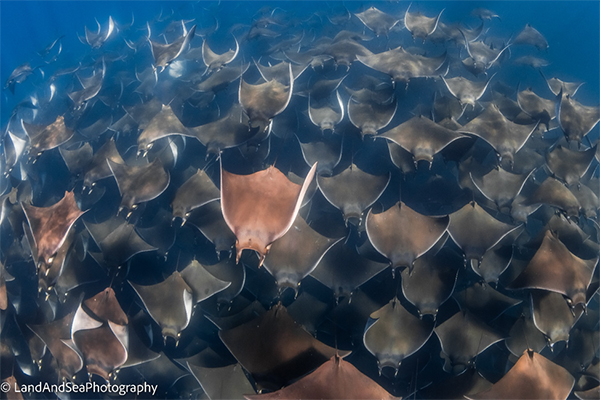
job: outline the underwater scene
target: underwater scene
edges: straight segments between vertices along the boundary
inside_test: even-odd
[[[0,399],[600,399],[599,197],[600,193],[600,2],[590,1],[0,1],[0,150]]]

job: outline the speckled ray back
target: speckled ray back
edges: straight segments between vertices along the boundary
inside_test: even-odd
[[[375,7],[371,7],[366,10],[362,12],[355,14],[365,26],[375,33],[378,36],[383,35],[387,36],[389,32],[400,20],[400,19],[381,11]]]
[[[412,2],[407,9],[405,15],[404,22],[408,31],[412,34],[413,38],[418,38],[424,41],[425,39],[435,31],[438,26],[439,20],[444,10],[440,11],[437,17],[428,17],[423,14],[419,12],[409,12],[412,5]]]
[[[495,384],[490,388],[484,391],[474,394],[466,396],[466,398],[475,400],[482,399],[521,399],[525,398],[536,399],[560,399],[565,400],[569,395],[575,383],[573,376],[565,369],[537,353],[530,350],[525,350],[523,354],[512,368]]]
[[[327,399],[331,400],[342,399],[384,399],[388,400],[397,399],[371,379],[362,373],[355,367],[338,356],[335,356],[314,371],[301,379],[282,389],[275,392],[259,395],[250,395],[244,396],[246,400],[293,399],[318,399]]]
[[[556,113],[559,124],[568,141],[572,141],[581,142],[586,135],[597,125],[600,120],[600,107],[596,106],[585,106],[571,98],[572,97],[562,92],[557,95],[557,109]]]
[[[57,147],[66,142],[73,136],[74,130],[66,126],[65,123],[64,116],[60,115],[51,124],[42,126],[29,124],[23,121],[21,121],[24,130],[27,134],[30,140],[30,157],[37,157],[43,152]]]
[[[261,265],[273,241],[283,236],[292,225],[302,203],[305,194],[316,172],[316,163],[308,173],[302,186],[293,183],[281,172],[273,166],[261,171],[248,175],[238,175],[227,172],[221,165],[221,205],[224,219],[236,237],[236,258],[238,262],[244,248],[258,251]]]
[[[51,264],[54,256],[66,238],[69,231],[75,222],[84,212],[78,208],[73,192],[65,192],[65,196],[60,201],[49,207],[36,207],[25,203],[21,203],[24,212],[36,245],[37,250],[36,259],[40,262],[47,264]]]

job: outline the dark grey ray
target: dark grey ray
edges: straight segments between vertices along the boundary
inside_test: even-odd
[[[538,69],[542,67],[545,67],[551,64],[551,62],[541,58],[529,55],[525,55],[517,58],[513,61],[515,65],[520,65],[529,66],[533,68]]]
[[[202,47],[202,55],[203,61],[209,71],[219,70],[234,60],[238,54],[239,50],[239,44],[237,40],[234,35],[235,49],[231,49],[224,53],[218,54],[211,50],[207,43],[206,38],[203,42]]]
[[[471,179],[479,191],[487,198],[495,203],[499,211],[507,213],[514,199],[518,196],[526,182],[532,174],[533,170],[527,174],[517,174],[506,171],[499,166],[497,169],[493,169],[488,173],[481,177],[474,177],[471,173]]]
[[[213,265],[204,265],[204,268],[214,276],[222,281],[230,282],[231,284],[223,290],[218,292],[214,296],[218,304],[229,304],[242,291],[245,281],[246,275],[244,266],[236,264],[234,259],[230,258],[226,258]]]
[[[125,163],[117,149],[113,138],[111,138],[96,151],[84,176],[84,187],[91,188],[99,180],[113,175],[107,161],[109,160],[115,163],[123,164]]]
[[[569,189],[573,194],[579,203],[581,212],[586,218],[591,219],[597,219],[600,208],[600,200],[598,197],[599,193],[591,189],[587,186],[578,182],[578,183],[569,186]]]
[[[163,105],[161,111],[153,117],[138,137],[138,153],[144,156],[152,147],[152,145],[155,141],[168,136],[175,135],[194,137],[193,133],[181,123],[179,119],[173,112],[170,105]]]
[[[400,20],[400,19],[381,11],[375,7],[371,7],[366,10],[360,13],[355,13],[356,17],[360,19],[361,22],[378,36],[384,35],[387,37],[390,31]]]
[[[103,259],[109,266],[117,267],[122,265],[128,260],[136,254],[156,250],[142,239],[140,237],[135,230],[135,227],[120,217],[114,217],[104,222],[97,224],[91,223],[84,221],[85,226],[90,233],[94,241],[102,251]]]
[[[387,143],[391,161],[397,167],[405,174],[416,171],[416,168],[413,155],[402,147],[391,141],[388,141]]]
[[[361,57],[372,55],[371,51],[361,44],[351,39],[335,41],[325,48],[324,55],[332,57],[337,66],[346,66],[348,69],[354,61]]]
[[[470,264],[473,271],[481,277],[488,284],[493,283],[497,284],[501,275],[509,266],[512,260],[513,254],[513,243],[517,234],[522,231],[519,229],[506,236],[496,245],[484,253],[484,254],[479,265]]]
[[[97,32],[92,32],[85,25],[85,42],[93,48],[91,49],[98,49],[109,39],[115,28],[114,22],[111,16],[109,16],[108,26],[105,33],[103,32],[99,23],[96,19],[96,22],[98,27]]]
[[[331,239],[321,235],[310,227],[299,214],[293,224],[286,234],[273,243],[264,262],[265,269],[274,277],[280,290],[287,287],[291,287],[296,291],[301,280],[313,271],[317,266],[325,254],[335,243],[339,242],[343,238],[335,239]]]
[[[15,85],[18,83],[21,83],[25,81],[27,77],[31,75],[38,67],[32,68],[29,62],[26,62],[13,70],[7,79],[4,86],[4,90],[9,89],[14,94]]]
[[[397,373],[402,361],[420,349],[433,333],[434,322],[430,320],[424,320],[416,317],[406,310],[400,303],[397,298],[393,298],[390,302],[370,315],[370,319],[375,321],[367,325],[363,338],[363,342],[368,351],[377,358],[379,371],[382,371],[383,367],[391,367]]]
[[[568,249],[549,229],[545,234],[541,245],[525,269],[507,288],[512,289],[540,289],[559,293],[565,296],[569,305],[573,307],[580,304],[584,306],[587,302],[587,289],[591,282],[594,270],[598,261],[598,257],[588,260],[583,260],[571,253]]]
[[[194,25],[188,32],[185,27],[182,21],[183,34],[180,38],[169,44],[161,44],[150,40],[151,48],[155,67],[160,67],[161,71],[180,55],[183,50],[187,47],[195,35],[196,25]],[[148,25],[149,36],[150,36],[150,29]]]
[[[557,178],[569,185],[577,184],[582,176],[586,173],[589,168],[597,150],[597,146],[588,149],[583,151],[570,150],[569,148],[558,145],[551,151],[546,154],[546,163],[551,173]]]
[[[460,129],[459,132],[472,134],[477,136],[489,143],[495,150],[498,155],[501,165],[506,169],[511,170],[514,163],[514,154],[521,149],[529,137],[537,127],[537,124],[531,125],[519,125],[510,121],[503,115],[495,104],[491,104],[478,116]]]
[[[403,82],[407,83],[411,78],[426,77],[436,77],[440,75],[442,68],[446,61],[447,55],[445,52],[441,55],[436,57],[427,57],[419,55],[414,55],[406,51],[401,47],[394,48],[385,52],[363,56],[357,56],[358,61],[373,69],[391,76],[394,82]]]
[[[412,270],[415,260],[432,248],[445,233],[449,222],[448,217],[432,217],[423,215],[416,212],[400,201],[382,213],[374,214],[371,209],[366,219],[366,229],[368,237],[374,248],[380,253],[390,260],[392,268],[407,267]]]
[[[224,251],[231,252],[236,240],[236,237],[226,223],[222,215],[220,200],[214,202],[210,202],[192,212],[187,221],[190,224],[194,226],[209,240],[214,244],[218,255]]]
[[[600,120],[600,107],[596,106],[585,106],[571,98],[571,96],[563,92],[561,96],[560,92],[557,96],[558,101],[556,107],[556,113],[559,125],[568,141],[574,141],[581,142],[586,135],[597,125]]]
[[[323,321],[331,306],[328,302],[323,301],[312,295],[307,291],[303,291],[288,307],[288,312],[292,318],[311,334],[315,335],[319,326]]]
[[[518,228],[518,226],[512,226],[504,223],[494,218],[475,202],[471,202],[459,210],[450,215],[450,222],[448,230],[453,240],[463,251],[465,255],[465,260],[469,260],[473,263],[477,261],[477,266],[486,252],[490,249],[511,232]]]
[[[212,274],[201,264],[196,260],[192,260],[181,273],[181,276],[185,282],[191,289],[193,298],[193,304],[196,304],[208,298],[209,297],[226,289],[231,285],[231,282],[224,281],[216,277]]]
[[[524,90],[517,93],[517,101],[520,108],[535,120],[538,120],[546,126],[546,130],[550,130],[550,121],[555,118],[555,101],[547,99],[538,96],[531,88]]]
[[[428,17],[423,14],[419,12],[410,13],[409,11],[412,4],[412,2],[407,9],[405,13],[404,22],[407,29],[411,34],[414,38],[418,38],[424,41],[429,35],[433,34],[436,29],[438,25],[439,20],[444,10],[440,11],[437,17]]]
[[[477,76],[491,68],[501,57],[509,47],[509,44],[499,49],[494,48],[486,44],[482,40],[471,42],[465,40],[466,47],[469,57],[462,60],[462,62],[466,69]]]
[[[106,66],[103,58],[102,63],[102,67],[99,71],[96,69],[91,77],[83,78],[78,74],[76,74],[81,84],[82,88],[81,90],[71,92],[67,94],[72,101],[75,109],[79,109],[87,102],[95,97],[100,91],[103,85],[106,72]]]
[[[535,325],[530,312],[527,312],[527,315],[521,315],[517,320],[509,331],[509,336],[505,339],[505,344],[507,348],[514,356],[519,357],[525,350],[529,349],[539,353],[546,347],[546,339],[543,333],[538,330]]]
[[[518,102],[512,99],[505,94],[498,91],[492,91],[492,102],[487,105],[489,107],[491,103],[494,103],[498,108],[501,114],[505,116],[509,120],[517,124],[522,125],[535,124],[537,121],[527,114],[519,107]]]
[[[568,341],[570,332],[572,328],[583,313],[582,307],[571,308],[560,293],[543,290],[531,290],[531,305],[533,312],[533,317],[534,323],[538,330],[542,332],[545,336],[548,344],[551,348],[559,341]]]
[[[549,88],[555,96],[558,96],[561,92],[566,95],[573,97],[584,83],[570,82],[563,81],[559,78],[553,77],[549,79],[540,71],[542,76],[546,82]]]
[[[308,114],[312,123],[319,127],[322,131],[329,130],[333,132],[335,131],[335,126],[339,124],[344,118],[344,105],[340,97],[339,92],[336,91],[336,98],[337,102],[334,106],[331,102],[327,102],[318,106],[313,106],[311,103],[311,97],[309,94],[308,103]]]
[[[181,185],[177,190],[171,205],[173,212],[173,219],[177,218],[181,218],[183,225],[186,221],[191,211],[209,202],[220,199],[220,191],[204,170],[200,169]]]
[[[427,37],[434,43],[441,43],[452,42],[460,46],[465,46],[465,38],[471,42],[477,40],[483,32],[484,24],[482,21],[479,26],[472,29],[458,23],[449,24],[439,21],[436,30]]]
[[[445,360],[444,369],[446,372],[450,372],[456,375],[463,372],[472,365],[475,357],[493,344],[503,340],[502,336],[467,311],[459,311],[449,319],[437,326],[434,330],[440,341],[442,348],[441,355]]]
[[[311,275],[313,277],[333,291],[336,298],[343,296],[349,295],[361,285],[388,267],[388,265],[370,260],[362,256],[353,248],[348,247],[343,242],[339,242],[327,252]]]
[[[292,94],[294,81],[291,64],[288,64],[288,77],[290,83],[286,85],[274,79],[260,84],[253,85],[246,83],[242,77],[240,81],[239,94],[239,102],[249,119],[250,126],[256,127],[260,127],[262,132],[268,126],[272,118],[284,111],[290,101]]]
[[[433,156],[438,153],[451,143],[458,139],[467,138],[467,137],[439,125],[425,117],[419,116],[415,116],[409,120],[387,131],[379,136],[391,140],[413,155],[415,164],[419,161],[427,161],[431,167],[433,160]]]
[[[585,241],[590,238],[590,235],[584,231],[575,223],[569,220],[562,214],[554,214],[547,222],[537,235],[528,242],[527,246],[537,249],[540,247],[546,235],[546,231],[550,231],[554,233],[567,248],[572,253],[582,258],[592,258],[594,257],[584,257],[585,254],[580,254],[585,251]]]
[[[434,102],[432,110],[432,116],[434,121],[438,123],[443,120],[452,120],[456,121],[461,118],[464,112],[465,108],[455,96],[440,95],[436,92],[434,95]]]
[[[13,169],[18,163],[21,157],[25,154],[25,150],[28,144],[28,141],[17,136],[7,129],[7,133],[8,133],[5,137],[3,144],[4,150],[4,158],[6,166],[4,173],[5,176],[7,176],[11,173]]]
[[[476,283],[465,289],[454,294],[454,296],[463,311],[467,310],[481,320],[487,322],[493,321],[510,308],[522,302],[522,301],[503,294],[493,288],[486,283]]]
[[[321,137],[315,140],[304,143],[298,138],[304,160],[310,166],[317,163],[317,174],[320,176],[331,176],[335,167],[336,167],[342,158],[343,135],[335,135],[330,138]]]
[[[170,176],[169,172],[165,170],[159,158],[144,166],[129,166],[106,160],[116,180],[120,193],[122,197],[120,206],[120,210],[125,208],[130,212],[137,208],[138,204],[144,202],[151,200],[159,196],[167,187],[170,181]]]
[[[460,76],[452,78],[445,78],[441,76],[449,92],[463,104],[468,104],[475,107],[475,102],[481,98],[485,92],[489,84],[495,75],[494,73],[485,81],[472,81]]]
[[[461,257],[451,250],[443,249],[439,253],[435,254],[426,253],[424,256],[418,258],[413,264],[412,273],[409,268],[402,271],[402,291],[407,300],[416,307],[420,316],[430,314],[435,318],[441,305],[451,296],[454,289],[458,273],[462,263]]]
[[[53,288],[61,302],[65,303],[70,294],[70,291],[80,286],[102,279],[105,275],[96,262],[85,254],[82,255],[84,259],[80,260],[81,256],[77,253],[82,251],[75,251],[71,250],[67,256],[63,268],[60,275],[54,284]]]
[[[553,207],[558,208],[561,212],[565,213],[567,217],[573,218],[577,218],[579,214],[580,205],[576,198],[563,183],[552,177],[548,177],[541,184],[532,194],[527,197],[523,204],[527,205],[546,204]]]
[[[129,282],[140,298],[149,314],[160,327],[162,332],[163,337],[170,336],[178,342],[182,332],[188,325],[191,317],[193,305],[193,291],[187,284],[180,273],[176,271],[172,274],[164,281],[153,285],[144,286]]]
[[[482,8],[476,8],[471,11],[470,15],[481,19],[482,20],[492,20],[492,18],[496,18],[501,19],[499,15],[496,13],[488,9]]]
[[[289,87],[291,78],[296,79],[305,71],[309,64],[303,64],[299,65],[285,62],[281,62],[274,65],[265,66],[255,61],[256,66],[263,79],[267,82],[275,80]],[[289,70],[291,66],[292,73],[290,76]]]
[[[378,131],[386,127],[392,121],[397,109],[397,100],[394,96],[385,103],[379,103],[375,101],[361,101],[351,96],[349,99],[347,107],[349,119],[354,126],[359,129],[362,135],[377,135]]]
[[[247,378],[241,365],[236,363],[228,366],[215,368],[208,368],[194,365],[187,363],[189,369],[200,384],[207,395],[209,399],[243,399],[245,395],[255,394],[255,390]]]
[[[208,314],[205,316],[221,330],[229,330],[248,322],[266,313],[267,311],[257,299],[251,302],[242,296],[240,296],[233,301],[231,305],[231,311],[225,316],[215,316]]]
[[[217,92],[224,89],[232,82],[240,78],[250,65],[249,63],[238,65],[228,65],[217,71],[209,75],[207,78],[192,87],[200,92]]]
[[[425,399],[433,399],[437,400],[444,399],[456,399],[488,389],[492,384],[479,373],[475,368],[471,367],[461,374],[456,376],[453,376],[439,383],[435,382],[431,385],[423,389],[418,392],[420,396]]]
[[[142,239],[157,249],[158,255],[166,258],[168,254],[175,242],[176,236],[176,231],[172,223],[172,213],[166,209],[160,208],[153,214],[144,219],[144,223],[136,225],[136,230]]]
[[[296,94],[303,95],[309,97],[313,100],[319,102],[325,99],[330,97],[339,87],[342,82],[348,75],[345,75],[336,79],[326,79],[322,78],[315,81],[304,91],[300,91]]]
[[[362,171],[356,165],[352,164],[351,166],[335,176],[330,177],[318,176],[317,181],[318,187],[329,202],[341,211],[347,224],[350,221],[356,222],[358,219],[357,225],[362,222],[363,212],[379,198],[386,188],[390,179],[390,174],[376,176]]]
[[[55,148],[68,141],[73,136],[74,132],[73,130],[65,125],[64,117],[60,114],[54,122],[48,125],[32,125],[22,121],[23,130],[24,130],[29,138],[30,146],[30,157],[37,157],[44,151]]]
[[[526,25],[515,38],[510,44],[517,45],[530,45],[536,47],[539,51],[547,50],[549,46],[547,41],[543,35],[537,30],[528,24]]]
[[[234,104],[229,111],[226,116],[218,120],[189,129],[192,133],[203,145],[207,147],[207,152],[214,154],[220,154],[223,150],[234,147],[240,146],[250,139],[257,135],[257,130],[249,128],[249,120],[247,116],[239,105]]]

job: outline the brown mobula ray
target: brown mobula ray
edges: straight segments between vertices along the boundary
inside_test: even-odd
[[[400,20],[400,19],[393,17],[393,16],[381,11],[375,7],[371,7],[366,10],[362,12],[355,14],[358,19],[369,29],[374,32],[378,36],[383,35],[387,37],[390,31]]]
[[[476,283],[464,290],[454,294],[454,297],[462,310],[467,310],[481,320],[487,322],[493,321],[510,308],[522,302],[521,300],[515,299],[501,293],[490,286],[486,283]]]
[[[470,173],[471,178],[474,184],[484,196],[495,203],[499,211],[504,213],[508,213],[513,200],[518,196],[529,177],[533,174],[533,170],[527,174],[517,174],[509,172],[500,167],[493,169],[488,173],[481,177],[477,177]]]
[[[83,356],[88,372],[99,375],[108,381],[113,372],[127,361],[128,353],[128,319],[119,304],[112,288],[107,288],[93,297],[86,300],[78,309],[75,315],[71,329],[73,341]]]
[[[285,110],[291,99],[293,90],[294,78],[291,64],[288,64],[289,74],[285,84],[274,79],[260,84],[253,85],[246,83],[242,77],[240,81],[239,94],[239,102],[248,116],[251,127],[258,127],[261,132],[265,130],[270,123],[271,119]]]
[[[390,394],[370,378],[362,373],[350,363],[336,355],[309,374],[299,380],[284,388],[272,393],[244,396],[246,400],[293,399],[326,399],[330,400],[345,399],[384,399],[388,400],[399,399]]]
[[[568,371],[537,353],[526,349],[515,365],[497,382],[490,388],[484,391],[464,397],[471,400],[486,399],[549,399],[566,400],[575,384],[575,379]]]
[[[382,102],[371,99],[360,100],[353,95],[348,99],[347,109],[350,122],[361,131],[361,135],[377,135],[378,131],[386,127],[392,121],[397,109],[397,100],[394,95]]]
[[[345,357],[349,352],[339,351],[320,342],[307,332],[290,317],[285,308],[280,303],[261,316],[229,330],[219,331],[219,337],[244,368],[252,374],[259,388],[279,389],[280,387],[312,370],[337,353]],[[254,346],[246,346],[249,341]]]
[[[112,173],[106,160],[110,160],[115,163],[123,164],[125,163],[117,149],[113,138],[111,138],[96,151],[90,163],[84,176],[84,187],[90,188],[94,186],[98,180],[109,177]]]
[[[66,128],[64,118],[62,115],[57,117],[55,121],[49,125],[45,126],[33,125],[28,124],[22,121],[22,125],[30,140],[31,149],[30,150],[31,157],[37,157],[44,151],[55,148],[68,141],[74,135],[74,130],[67,127]]]
[[[203,42],[202,47],[202,55],[203,61],[207,68],[207,71],[210,72],[221,69],[225,66],[230,63],[235,59],[238,54],[239,50],[239,44],[237,40],[234,35],[235,49],[231,49],[221,54],[217,54],[208,46],[206,38]]]
[[[344,238],[332,239],[323,236],[311,228],[300,215],[297,215],[293,224],[286,234],[273,243],[264,261],[265,268],[275,279],[277,284],[281,290],[287,287],[291,287],[297,292],[300,281],[315,269],[327,251],[336,243]]]
[[[568,341],[570,332],[573,327],[583,313],[583,307],[577,307],[571,308],[565,300],[562,294],[550,291],[542,290],[530,290],[533,319],[536,328],[544,334],[548,344],[552,348],[558,341]]]
[[[245,374],[240,364],[233,364],[225,367],[209,368],[193,365],[187,362],[187,366],[190,371],[198,381],[204,391],[210,399],[243,399],[244,395],[250,395],[256,392]]]
[[[588,219],[597,220],[600,209],[600,200],[598,197],[598,191],[595,191],[586,185],[578,183],[569,186],[569,190],[571,191],[577,200],[580,205],[580,213]]]
[[[196,24],[188,31],[186,29],[184,24],[182,22],[183,34],[181,37],[169,44],[161,44],[150,40],[152,54],[154,59],[154,66],[163,70],[168,66],[173,60],[177,58],[188,45],[194,37],[196,29]],[[150,37],[150,29],[148,25],[148,37]]]
[[[364,344],[368,351],[377,358],[380,372],[383,367],[390,367],[395,370],[396,376],[402,361],[420,349],[433,333],[434,324],[433,320],[425,320],[415,317],[402,306],[396,297],[387,304],[369,316],[374,322],[366,327],[363,339]]]
[[[526,349],[532,350],[538,353],[542,351],[546,346],[546,339],[543,333],[538,330],[535,325],[530,312],[527,310],[526,314],[520,316],[509,331],[509,336],[505,339],[505,344],[508,350],[516,357],[520,357]],[[529,309],[529,305],[525,306]]]
[[[442,347],[442,351],[441,355],[445,360],[444,371],[459,374],[475,362],[472,360],[479,354],[495,343],[503,340],[503,337],[478,319],[468,311],[459,311],[450,318],[437,326],[434,330],[440,341]]]
[[[224,219],[236,237],[236,261],[238,261],[244,248],[258,251],[261,265],[273,242],[284,235],[291,227],[299,210],[306,192],[315,174],[317,164],[313,164],[302,186],[293,183],[280,171],[273,166],[261,171],[248,175],[239,175],[227,172],[221,165],[221,205]]]
[[[390,75],[394,82],[401,82],[408,83],[411,78],[426,77],[437,77],[446,61],[447,55],[445,51],[441,56],[433,57],[427,57],[419,55],[414,55],[406,51],[401,46],[381,53],[365,55],[357,55],[358,61],[377,71]]]
[[[479,115],[459,130],[459,132],[472,134],[484,140],[492,146],[498,155],[501,165],[506,169],[511,170],[514,163],[514,159],[515,153],[521,149],[529,137],[537,127],[538,124],[528,125],[519,125],[507,119],[500,111],[496,105],[492,103]]]
[[[144,202],[149,201],[159,196],[168,187],[170,180],[170,176],[169,171],[165,170],[159,158],[156,158],[153,162],[143,166],[129,166],[106,160],[117,183],[119,191],[122,197],[119,211],[126,208],[130,213],[137,208],[138,204]]]
[[[448,230],[453,240],[463,251],[465,255],[465,260],[471,260],[472,263],[477,262],[477,266],[485,253],[499,242],[507,235],[519,227],[506,224],[496,219],[489,214],[475,202],[471,202],[456,212],[450,215],[450,222]]]
[[[378,136],[383,137],[397,144],[413,155],[414,162],[423,161],[428,161],[430,168],[433,161],[433,156],[438,153],[451,143],[458,139],[467,138],[467,136],[462,135],[435,123],[431,120],[422,116],[415,116],[409,120],[393,128]]]
[[[138,155],[146,156],[147,152],[152,148],[154,142],[160,139],[168,136],[177,135],[192,137],[194,136],[190,130],[184,126],[179,119],[174,113],[170,105],[162,105],[161,111],[154,116],[143,130],[138,137]]]
[[[226,115],[222,118],[212,122],[189,129],[198,140],[207,148],[207,153],[219,154],[226,149],[240,146],[260,133],[255,129],[250,129],[247,116],[238,104],[234,104]]]
[[[351,295],[358,287],[372,278],[388,267],[388,265],[380,262],[373,261],[357,253],[356,249],[346,246],[344,242],[339,242],[327,252],[311,275],[313,277],[333,291],[336,298],[346,295]]]
[[[569,218],[578,218],[581,206],[577,199],[569,189],[560,181],[552,177],[547,177],[541,184],[532,194],[527,197],[523,203],[525,205],[530,205],[545,204],[556,208],[566,215]]]
[[[130,224],[121,217],[115,216],[108,220],[98,224],[83,221],[95,243],[100,247],[102,260],[101,265],[105,264],[110,267],[118,267],[122,265],[132,257],[139,253],[158,250],[146,242],[136,233],[134,225]]]
[[[597,145],[584,151],[575,151],[559,145],[546,154],[546,164],[551,173],[560,180],[566,182],[567,185],[572,185],[578,183],[580,179],[586,172],[589,168],[595,156],[597,149]]]
[[[455,286],[458,272],[462,264],[462,258],[453,251],[443,248],[439,253],[433,254],[428,253],[414,261],[412,272],[408,269],[402,270],[402,291],[407,300],[416,307],[420,316],[428,314],[436,317],[440,306],[451,296]]]
[[[379,198],[386,188],[391,178],[391,174],[377,176],[365,172],[358,168],[355,164],[351,164],[349,167],[340,173],[331,177],[317,176],[318,187],[326,199],[334,206],[342,212],[346,225],[351,222],[357,225],[361,224],[363,217],[363,212]]]
[[[37,252],[34,256],[38,263],[51,264],[55,255],[65,240],[71,228],[75,222],[84,212],[80,210],[75,200],[74,192],[65,192],[64,197],[59,201],[53,205],[48,207],[37,207],[23,203],[21,204],[34,239]]]
[[[407,9],[405,15],[404,22],[407,29],[411,34],[413,38],[418,38],[424,41],[429,35],[433,34],[436,29],[438,25],[439,20],[444,10],[440,11],[437,17],[428,17],[423,14],[419,12],[410,13],[409,11],[412,4],[412,2]]]
[[[568,141],[574,141],[581,142],[586,135],[597,125],[600,120],[600,107],[596,106],[585,106],[576,101],[569,95],[561,92],[557,96],[558,101],[557,108],[557,117],[559,125]]]
[[[583,260],[571,253],[567,248],[549,229],[545,234],[541,245],[525,269],[507,288],[512,289],[541,289],[559,293],[567,297],[567,302],[573,307],[580,304],[584,306],[587,302],[586,291],[591,282],[594,270],[598,261],[598,257],[590,260]]]
[[[449,223],[449,217],[432,217],[419,214],[400,201],[382,213],[374,214],[371,209],[366,219],[366,229],[368,237],[375,249],[390,260],[392,268],[407,267],[412,270],[415,260],[432,248],[445,233]]]
[[[59,370],[59,376],[69,379],[73,378],[75,374],[83,368],[83,361],[78,352],[73,349],[74,346],[71,341],[71,328],[75,312],[72,312],[62,318],[42,325],[27,325],[46,345],[57,362]]]
[[[546,125],[546,130],[550,129],[549,122],[556,117],[555,109],[555,102],[552,100],[546,99],[539,96],[530,88],[525,90],[524,90],[517,93],[517,103],[521,109],[535,120],[537,120]]]
[[[173,211],[173,220],[179,217],[184,225],[191,211],[208,203],[220,199],[220,191],[204,170],[200,169],[182,184],[177,190],[174,198],[171,203],[171,207]]]
[[[459,100],[462,105],[468,104],[475,108],[475,102],[481,98],[485,92],[495,74],[490,76],[487,81],[472,81],[460,76],[448,79],[441,77],[450,93]]]

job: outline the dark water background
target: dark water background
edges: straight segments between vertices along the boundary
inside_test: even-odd
[[[334,7],[339,7],[341,2],[309,1],[242,1],[200,2],[160,1],[0,1],[1,66],[0,80],[3,84],[13,69],[27,61],[34,67],[42,62],[35,52],[44,48],[59,36],[66,35],[63,40],[63,51],[76,62],[89,49],[78,41],[77,34],[84,35],[84,25],[94,32],[96,28],[95,18],[104,26],[110,15],[118,23],[128,24],[134,14],[136,27],[143,28],[146,22],[171,9],[176,10],[190,19],[202,17],[203,9],[208,9],[216,14],[220,27],[214,39],[231,40],[224,34],[231,25],[238,23],[250,24],[257,11],[263,7],[280,7],[307,18],[316,13],[322,14]],[[491,24],[493,35],[508,38],[518,33],[528,23],[541,32],[551,45],[546,52],[539,55],[552,63],[543,69],[548,77],[555,76],[563,80],[586,82],[578,94],[578,100],[584,104],[591,105],[599,103],[600,72],[600,1],[432,1],[413,3],[413,9],[431,15],[445,9],[440,21],[447,23],[463,21],[475,28],[479,22],[468,14],[475,8],[484,7],[494,11],[502,17],[501,21],[496,20]],[[21,85],[13,95],[5,89],[2,94],[2,126],[5,127],[13,106],[27,96],[31,89],[28,85]],[[522,85],[543,88],[545,84],[537,72],[525,67],[511,76],[500,77],[507,83],[522,81]],[[409,2],[368,2],[389,13],[403,16]],[[366,8],[367,2],[357,1],[342,2],[350,12],[359,12]]]

